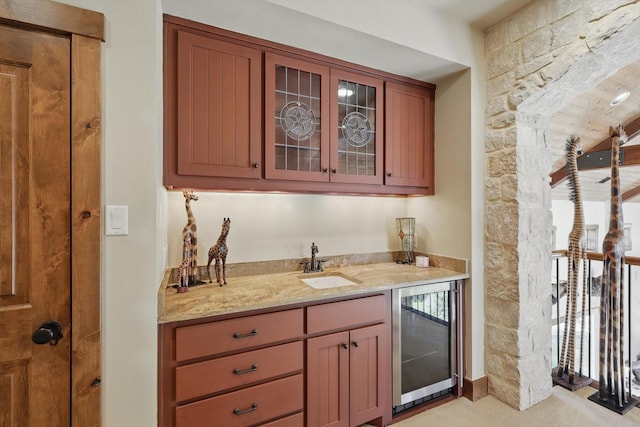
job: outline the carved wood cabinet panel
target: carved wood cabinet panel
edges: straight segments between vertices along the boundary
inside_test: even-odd
[[[434,129],[434,92],[419,87],[391,82],[387,82],[385,95],[386,109],[386,153],[385,164],[386,172],[385,183],[390,185],[426,187],[433,195]]]
[[[261,81],[261,54],[259,50],[222,41],[183,31],[177,31],[177,173],[181,175],[238,177],[245,178],[260,178],[261,148]]]
[[[391,355],[390,292],[325,303],[312,301],[306,304],[223,316],[161,324],[158,329],[159,370],[158,397],[160,427],[274,426],[285,427],[337,425],[358,426],[368,422],[377,425],[388,425],[391,421]]]
[[[171,16],[165,16],[164,39],[164,184],[170,188],[196,188],[205,190],[278,191],[296,192],[370,194],[433,194],[433,126],[435,86],[313,53]]]

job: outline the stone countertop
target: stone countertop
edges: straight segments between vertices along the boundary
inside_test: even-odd
[[[355,285],[344,286],[327,289],[315,289],[302,282],[300,278],[313,277],[313,273],[307,275],[300,271],[282,273],[251,275],[231,278],[227,279],[228,284],[220,288],[216,283],[190,287],[188,292],[179,293],[169,284],[170,270],[166,273],[159,291],[158,306],[158,324],[203,318],[211,316],[235,313],[266,308],[270,308],[351,296],[402,287],[469,278],[468,274],[437,267],[420,268],[413,265],[390,263],[382,263],[345,266],[325,269],[324,274],[338,273],[356,281]]]

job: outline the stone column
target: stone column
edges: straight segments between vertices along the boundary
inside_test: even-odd
[[[486,30],[487,88],[487,109],[485,207],[486,367],[490,393],[515,408],[523,410],[546,398],[551,392],[551,258],[550,157],[545,141],[545,119],[566,100],[582,90],[581,86],[591,86],[639,55],[640,41],[637,36],[640,25],[640,2],[624,0],[537,0]]]

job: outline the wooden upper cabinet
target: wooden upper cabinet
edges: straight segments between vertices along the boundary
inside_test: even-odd
[[[433,195],[434,155],[433,149],[434,143],[434,90],[402,83],[386,82],[385,93],[386,128],[385,155],[385,185],[424,187],[429,189],[428,193]]]
[[[177,31],[177,174],[187,176],[227,177],[236,178],[261,178],[262,136],[261,131],[262,59],[260,50],[223,41],[184,31]]]
[[[383,178],[382,168],[383,164],[384,123],[383,106],[383,81],[378,79],[349,72],[331,69],[331,121],[331,145],[330,152],[331,182],[338,182],[368,184],[383,184]]]
[[[265,59],[265,177],[269,179],[279,179],[326,182],[329,177],[329,68],[316,64],[267,52]]]
[[[164,185],[171,189],[190,188],[206,190],[253,191],[279,191],[305,193],[325,193],[415,195],[434,194],[434,86],[414,80],[180,18],[164,15]]]
[[[283,179],[305,181],[350,183],[355,184],[382,184],[384,128],[383,101],[383,81],[367,76],[335,69],[297,59],[270,53],[265,54],[265,177],[269,179]]]

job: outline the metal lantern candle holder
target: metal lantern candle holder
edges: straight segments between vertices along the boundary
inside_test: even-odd
[[[399,246],[400,250],[396,262],[400,264],[411,264],[415,261],[414,254],[415,228],[415,218],[406,217],[404,218],[396,218],[396,225],[399,241]]]

